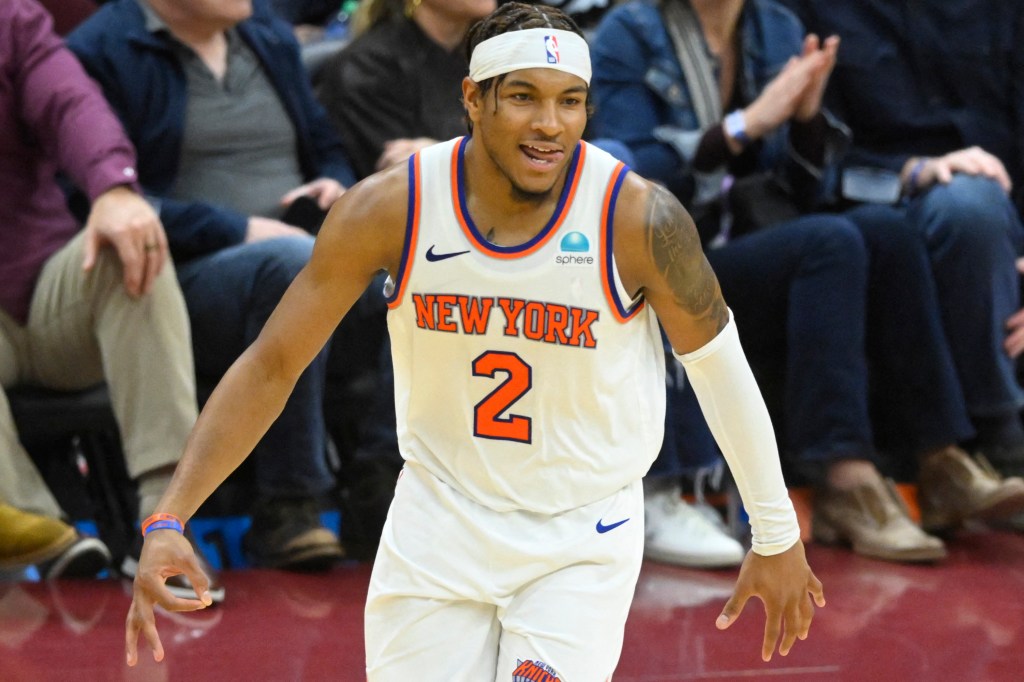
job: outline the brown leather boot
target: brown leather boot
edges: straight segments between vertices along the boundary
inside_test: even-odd
[[[942,559],[947,555],[942,541],[927,534],[912,521],[905,505],[890,481],[877,480],[846,491],[824,488],[816,492],[813,511],[812,533],[815,540],[827,544],[849,544],[856,553],[866,556],[895,562],[930,562]]]
[[[1008,518],[1024,509],[1024,480],[1016,477],[1003,478],[982,455],[971,456],[958,447],[951,446],[925,459],[920,468],[918,485],[923,527],[932,532],[954,528],[968,518],[995,520]]]

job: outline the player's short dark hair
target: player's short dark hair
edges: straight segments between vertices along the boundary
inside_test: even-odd
[[[480,43],[488,39],[511,31],[538,28],[547,28],[571,31],[585,39],[583,32],[572,18],[559,9],[544,5],[537,5],[518,2],[509,2],[501,5],[490,15],[474,24],[468,32],[465,41],[466,61],[470,62],[474,50]],[[501,74],[478,83],[481,93],[485,95],[493,88],[497,99],[497,90],[508,74]],[[592,109],[589,93],[586,102],[588,118]],[[470,132],[472,132],[472,122],[467,120]]]

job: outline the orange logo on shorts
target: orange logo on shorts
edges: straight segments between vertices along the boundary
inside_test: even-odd
[[[560,682],[558,675],[551,667],[540,661],[517,661],[517,667],[513,673],[512,682]]]

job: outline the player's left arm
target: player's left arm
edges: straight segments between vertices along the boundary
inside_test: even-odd
[[[657,314],[679,360],[683,363],[710,427],[730,467],[751,520],[754,549],[746,556],[735,590],[715,625],[724,630],[736,620],[750,596],[758,596],[764,603],[767,618],[762,646],[762,658],[769,661],[781,634],[780,654],[786,655],[797,638],[805,639],[815,610],[808,594],[821,606],[825,605],[822,587],[807,564],[794,511],[782,475],[774,433],[768,413],[742,349],[732,316],[724,301],[717,279],[704,255],[694,223],[688,213],[670,192],[631,173],[623,183],[614,220],[614,250],[619,274],[628,292],[641,292]]]

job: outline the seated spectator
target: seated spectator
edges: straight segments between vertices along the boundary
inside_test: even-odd
[[[468,71],[468,63],[462,48],[464,36],[471,25],[495,9],[496,0],[414,0],[362,0],[353,18],[355,39],[320,69],[316,85],[317,94],[338,130],[344,131],[346,147],[359,178],[403,160],[423,147],[464,133],[466,123],[461,99],[461,84]]]
[[[929,531],[945,530],[968,518],[1010,514],[1024,504],[1024,480],[998,478],[956,445],[974,435],[939,320],[938,300],[922,242],[874,215],[858,220],[806,211],[827,187],[829,165],[843,140],[842,127],[820,107],[839,41],[807,36],[793,15],[770,0],[658,3],[646,0],[615,8],[604,19],[593,42],[596,133],[627,142],[636,158],[635,170],[668,185],[691,208],[726,297],[744,331],[744,345],[761,382],[784,385],[780,426],[787,448],[817,484],[814,535],[821,541],[850,543],[858,553],[895,561],[936,560],[944,555],[943,543],[915,526],[894,490],[881,478],[868,398],[868,358],[886,407],[875,411],[899,420],[898,445],[918,455],[923,523]],[[762,214],[740,212],[744,206]]]
[[[34,0],[12,0],[0,4],[0,269],[0,395],[0,526],[0,556],[25,563],[46,562],[44,577],[97,573],[111,557],[102,541],[81,538],[60,520],[63,512],[20,442],[4,390],[23,384],[72,391],[107,382],[121,435],[127,471],[137,484],[140,519],[152,513],[169,482],[196,417],[195,388],[185,306],[168,257],[166,236],[157,214],[138,192],[135,151],[102,95],[55,33],[48,13]],[[92,205],[83,228],[71,214],[56,176],[60,170],[86,194]],[[25,511],[44,516],[45,522],[25,515]]]
[[[1024,5],[993,0],[964,0],[918,3],[869,0],[787,0],[811,31],[837,34],[844,43],[826,96],[827,104],[853,132],[853,143],[843,162],[844,205],[855,204],[854,215],[870,209],[903,229],[920,234],[925,243],[941,307],[941,321],[977,436],[971,445],[1005,475],[1024,476],[1024,429],[1019,418],[1024,396],[1004,347],[1007,320],[1021,307],[1015,260],[1024,245],[1024,229],[1009,196],[1013,184],[1024,187],[1024,62],[1019,53],[1024,31]]]
[[[157,198],[191,320],[197,373],[202,383],[212,385],[254,340],[297,273],[311,257],[313,237],[285,220],[300,222],[298,207],[311,216],[311,227],[355,179],[323,111],[315,101],[290,29],[259,2],[210,3],[204,0],[115,0],[102,8],[68,37],[69,43],[119,113],[140,154],[139,179],[147,193]],[[327,347],[300,377],[286,404],[267,407],[281,414],[253,450],[258,498],[252,506],[253,524],[243,543],[251,561],[259,566],[311,570],[328,568],[343,554],[338,538],[320,522],[318,499],[335,484],[327,463],[323,406]]]

